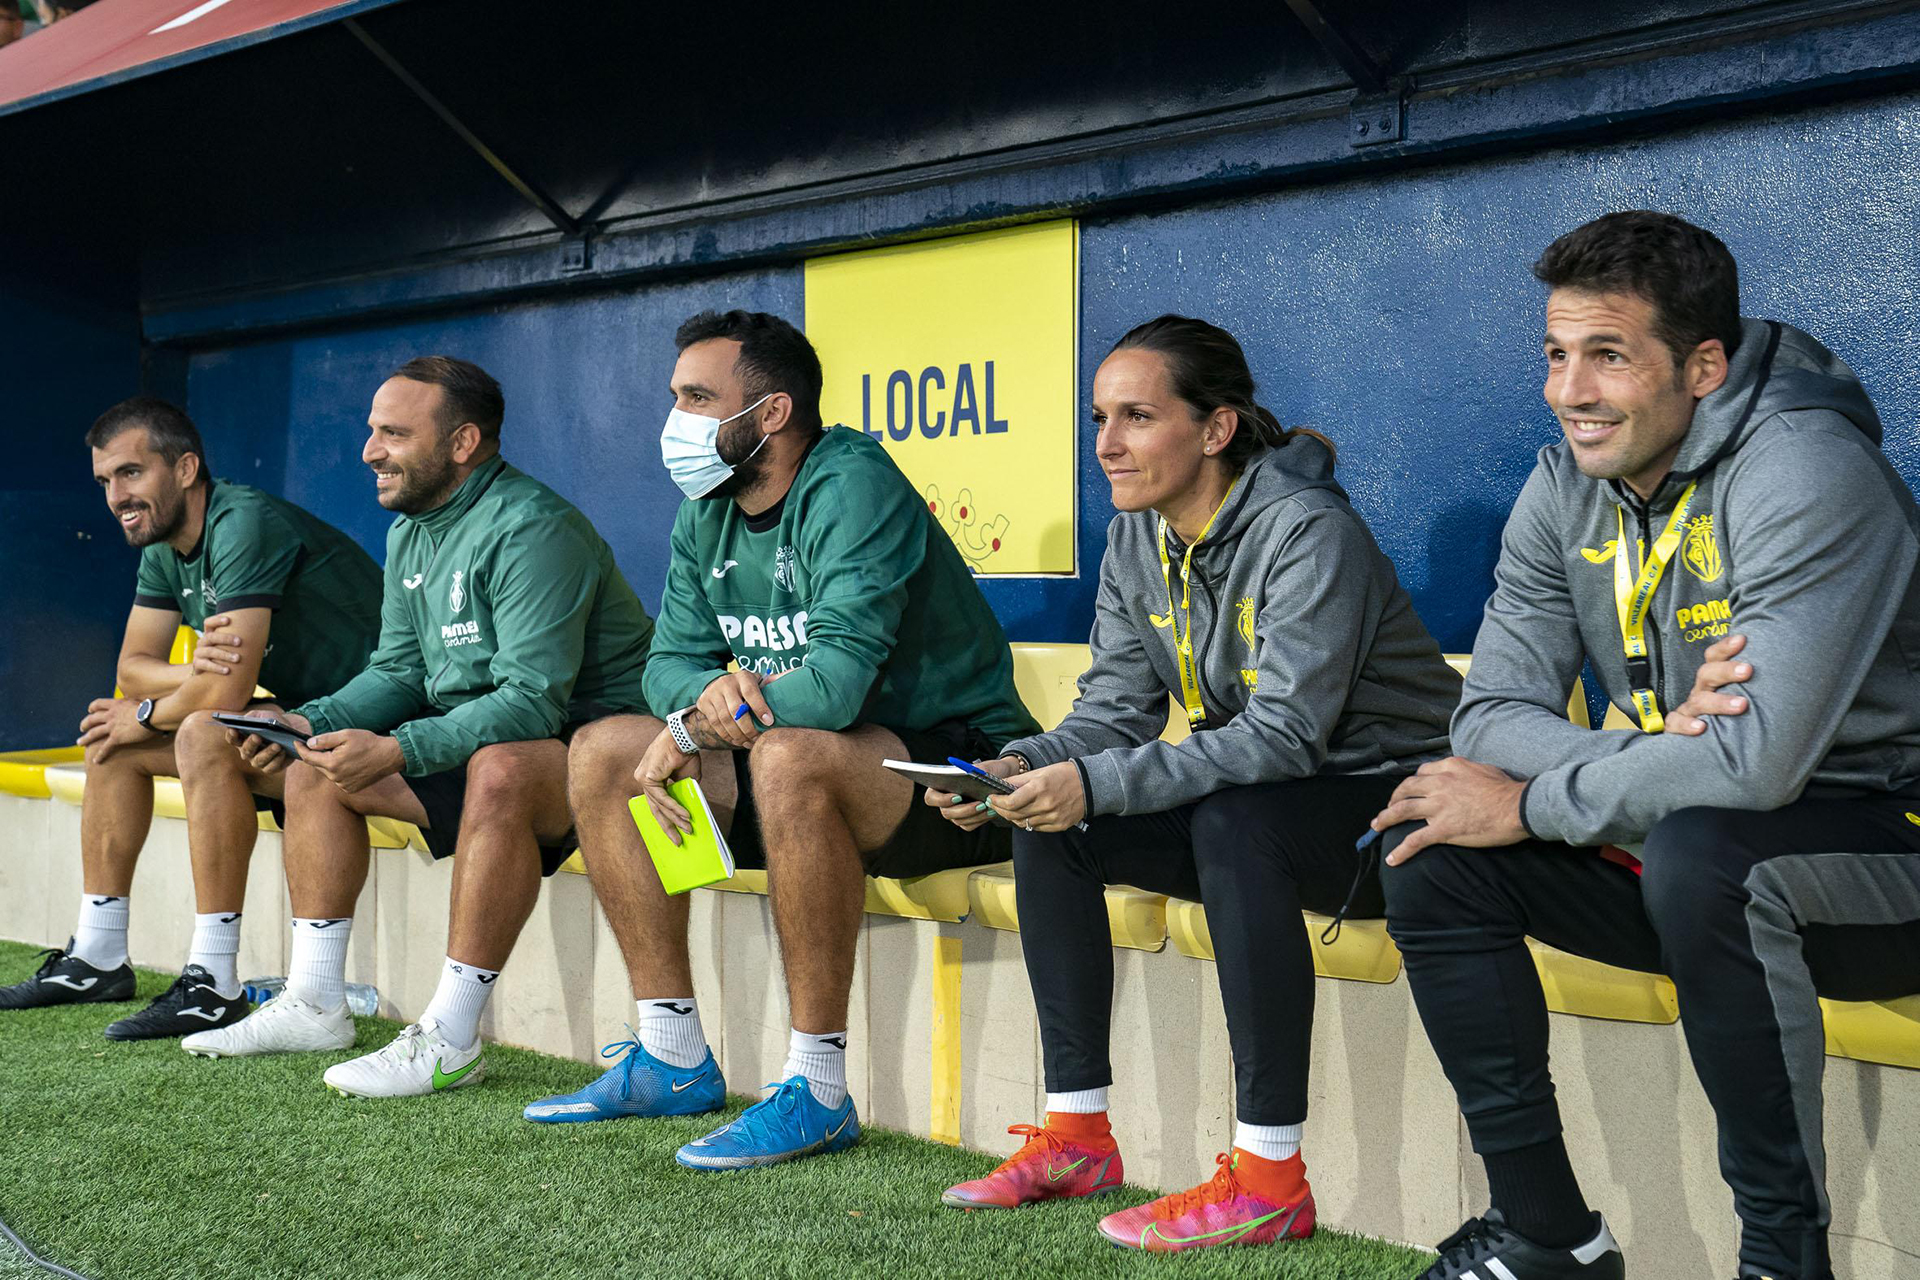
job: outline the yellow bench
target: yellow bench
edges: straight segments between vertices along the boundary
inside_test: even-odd
[[[83,805],[86,782],[86,767],[75,759],[42,766],[42,795],[76,806]],[[376,849],[427,848],[415,825],[400,820],[376,817],[367,819],[370,847]],[[179,779],[165,776],[154,778],[154,813],[156,817],[185,820],[186,812],[183,792]],[[277,833],[281,828],[270,812],[263,810],[257,813],[258,830]]]
[[[51,794],[45,775],[49,766],[76,763],[83,759],[83,748],[67,747],[0,753],[0,792],[31,798],[50,798]]]

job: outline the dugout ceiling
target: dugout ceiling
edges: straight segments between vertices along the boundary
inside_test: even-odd
[[[231,17],[250,4],[316,11],[301,28],[0,116],[0,180],[14,224],[42,228],[44,246],[111,273],[134,270],[147,339],[178,343],[630,278],[796,258],[822,250],[1061,212],[1103,212],[1545,142],[1578,133],[1670,127],[1677,116],[1713,117],[1784,98],[1864,92],[1911,80],[1920,57],[1920,20],[1910,4],[1641,0],[1593,10],[1509,0],[1227,2],[1180,8],[1123,0],[1098,12],[985,0],[951,23],[875,6],[755,8],[425,0],[319,6],[292,0],[231,0]],[[103,0],[74,24],[133,5],[152,13],[153,0]],[[64,34],[59,27],[3,52],[16,57]]]

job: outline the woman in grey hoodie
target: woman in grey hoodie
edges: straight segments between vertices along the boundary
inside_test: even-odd
[[[1314,974],[1302,908],[1377,917],[1383,908],[1374,860],[1354,844],[1401,778],[1448,752],[1447,726],[1461,687],[1333,473],[1333,446],[1314,431],[1284,429],[1254,398],[1255,385],[1237,340],[1207,322],[1169,314],[1131,330],[1102,363],[1093,386],[1098,455],[1120,513],[1108,527],[1087,670],[1073,711],[1056,730],[1013,742],[984,766],[1019,788],[991,805],[1015,826],[1015,874],[1025,956],[1038,1010],[1048,1089],[1046,1126],[1016,1126],[1030,1141],[989,1177],[950,1188],[943,1201],[961,1208],[1002,1207],[1111,1190],[1122,1182],[1122,1161],[1106,1120],[1113,964],[1102,890],[1117,882],[1205,903],[1235,1063],[1238,1129],[1214,1179],[1192,1190],[1107,1217],[1100,1230],[1113,1244],[1159,1251],[1307,1236],[1315,1214],[1298,1147],[1306,1111]],[[965,826],[995,814],[933,791],[924,798]],[[1181,743],[1162,740],[1172,696],[1193,730]]]

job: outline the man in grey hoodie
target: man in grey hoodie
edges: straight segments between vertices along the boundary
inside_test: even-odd
[[[1673,216],[1636,212],[1607,215],[1556,240],[1533,270],[1548,286],[1546,396],[1567,438],[1545,449],[1512,514],[1452,739],[1459,757],[1422,768],[1373,823],[1385,833],[1387,911],[1424,1021],[1486,1165],[1494,1208],[1447,1243],[1431,1277],[1504,1274],[1520,1279],[1596,1275],[1582,1255],[1605,1226],[1588,1211],[1567,1161],[1548,1068],[1546,1009],[1524,944],[1527,935],[1581,956],[1674,978],[1693,1063],[1718,1117],[1720,1163],[1742,1221],[1741,1276],[1802,1280],[1830,1277],[1821,1111],[1822,1023],[1816,996],[1881,1000],[1920,991],[1920,606],[1915,502],[1880,450],[1880,420],[1852,370],[1812,338],[1784,324],[1739,318],[1736,264],[1718,238]],[[1564,721],[1559,710],[1584,659],[1640,731],[1587,731]],[[1743,662],[1723,662],[1739,633]]]

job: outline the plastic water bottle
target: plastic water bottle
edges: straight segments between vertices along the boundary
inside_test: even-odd
[[[350,1013],[357,1016],[372,1016],[378,1012],[379,998],[376,987],[367,984],[347,983],[345,989],[345,998]],[[285,989],[287,980],[283,975],[245,980],[242,986],[242,995],[256,1006],[278,995]]]

